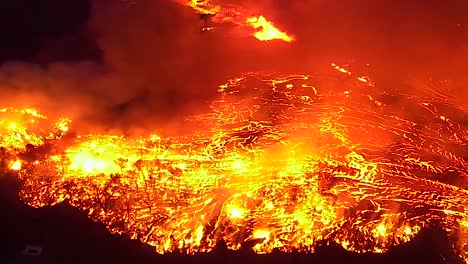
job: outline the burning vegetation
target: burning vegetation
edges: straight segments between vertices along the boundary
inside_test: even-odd
[[[55,97],[33,93],[28,89],[19,89],[25,96],[42,98],[49,107],[0,109],[0,168],[2,175],[16,175],[21,183],[20,197],[26,203],[37,208],[66,202],[88,214],[92,220],[104,223],[111,232],[126,235],[154,247],[158,253],[181,252],[189,254],[212,251],[222,240],[232,250],[251,247],[256,253],[312,251],[322,242],[333,242],[352,252],[385,252],[397,245],[408,242],[424,228],[435,224],[442,227],[453,238],[453,250],[468,262],[468,134],[466,118],[468,111],[465,105],[439,92],[433,86],[417,83],[404,87],[384,88],[367,76],[358,74],[343,66],[332,62],[330,69],[320,74],[289,74],[252,71],[219,86],[216,98],[209,102],[211,111],[184,118],[184,132],[123,136],[118,133],[87,133],[91,129],[75,126],[71,117],[49,120],[51,98],[66,98],[64,105],[76,100],[77,92]],[[157,99],[163,109],[170,104],[164,98],[196,97],[197,89],[187,88],[183,91],[150,90],[147,86],[180,87],[206,77],[201,73],[232,67],[230,72],[244,66],[243,56],[236,64],[233,55],[210,65],[223,52],[215,53],[226,45],[224,38],[216,45],[206,47],[198,35],[194,38],[192,22],[187,32],[168,22],[155,36],[148,33],[141,27],[148,24],[148,15],[131,27],[119,21],[118,31],[106,20],[121,12],[120,6],[106,15],[93,17],[101,28],[100,42],[105,46],[103,58],[110,68],[82,66],[87,72],[62,85],[82,85],[83,79],[88,78],[90,98],[107,97],[105,103],[85,103],[90,113],[111,110],[121,114],[148,98]],[[295,42],[296,37],[269,20],[260,9],[218,4],[216,0],[197,1],[173,0],[202,15],[206,21],[201,31],[215,31],[225,23],[235,27],[237,31],[262,41]],[[168,16],[178,14],[183,21],[199,22],[197,15],[186,17],[175,7],[167,5]],[[129,18],[139,17],[139,12],[153,6],[153,0],[130,13]],[[75,71],[59,64],[57,77]],[[199,68],[200,54],[214,54]],[[31,79],[44,73],[41,69],[38,73],[24,77],[27,87]],[[290,58],[284,54],[274,60],[279,64]],[[143,53],[138,56],[124,54],[129,49]],[[100,69],[103,78],[88,77]],[[160,72],[162,82],[155,82],[154,72]],[[35,84],[54,83],[62,78],[52,79]],[[8,71],[3,78],[9,82],[12,75]],[[182,80],[172,84],[173,75]],[[132,38],[137,34],[146,35],[141,39]],[[136,95],[126,87],[136,87]],[[125,120],[146,112],[136,112]],[[14,89],[22,86],[12,81]],[[134,27],[145,33],[135,32]]]
[[[267,253],[273,250],[312,252],[319,241],[335,241],[351,252],[384,252],[393,246],[409,241],[422,228],[436,222],[454,237],[454,248],[460,255],[467,257],[468,199],[467,186],[468,166],[466,162],[468,134],[462,121],[467,112],[464,106],[424,85],[406,89],[382,90],[367,77],[356,75],[334,63],[331,68],[337,73],[320,75],[250,73],[219,86],[219,98],[211,103],[212,112],[191,117],[188,121],[200,127],[185,135],[163,138],[157,135],[131,138],[107,135],[73,135],[69,118],[52,122],[34,109],[2,109],[0,126],[3,169],[17,174],[22,184],[21,198],[31,206],[40,207],[66,202],[87,212],[93,220],[102,222],[114,233],[127,235],[155,247],[158,253],[178,251],[190,253],[211,251],[221,240],[233,251],[250,243],[256,253]]]

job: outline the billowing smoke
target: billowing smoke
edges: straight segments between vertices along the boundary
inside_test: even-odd
[[[200,110],[207,100],[216,95],[217,86],[226,80],[244,71],[255,70],[261,56],[255,40],[238,38],[227,35],[206,35],[201,32],[203,21],[191,8],[171,1],[142,0],[131,6],[96,1],[90,23],[92,30],[98,31],[98,42],[102,50],[105,63],[120,78],[123,91],[128,100],[116,106],[115,111],[120,112],[116,117],[122,121],[140,119],[145,124],[163,119],[169,114],[172,117]]]
[[[39,65],[28,62],[5,62],[0,69],[1,105],[18,107],[29,106],[37,107],[49,115],[57,116],[64,115],[74,118],[82,131],[86,126],[92,130],[142,131],[163,127],[170,123],[180,122],[182,116],[207,109],[206,102],[216,96],[217,86],[226,80],[243,72],[261,69],[273,60],[278,48],[273,44],[271,50],[265,50],[263,44],[252,38],[242,38],[228,34],[203,34],[201,30],[204,22],[191,8],[168,0],[143,0],[132,3],[121,1],[93,1],[91,15],[85,26],[88,34],[94,36],[100,51],[100,59],[95,59],[76,62],[50,62],[45,65]],[[41,55],[51,52],[50,47],[45,47]]]
[[[74,117],[81,129],[115,130],[122,132],[152,130],[179,123],[183,116],[194,112],[207,110],[207,102],[216,96],[217,85],[244,72],[261,70],[313,72],[332,61],[346,63],[370,63],[381,70],[370,74],[385,81],[413,76],[424,78],[463,80],[467,69],[463,65],[467,58],[466,41],[466,6],[465,1],[347,1],[297,1],[275,0],[253,1],[216,1],[241,4],[266,16],[280,28],[295,36],[296,41],[291,44],[278,41],[266,43],[260,42],[252,37],[241,37],[222,30],[212,33],[201,33],[204,21],[189,7],[167,0],[110,1],[94,0],[92,4],[91,15],[84,30],[95,39],[101,58],[76,62],[56,62],[39,65],[22,62],[5,62],[0,69],[1,106],[17,106],[28,105],[37,107],[49,115],[64,115]],[[462,88],[452,89],[453,94],[465,96]]]

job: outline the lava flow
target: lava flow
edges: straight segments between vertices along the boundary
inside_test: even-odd
[[[250,32],[248,33],[261,41],[280,40],[287,42],[291,42],[295,39],[293,37],[275,27],[273,23],[267,20],[264,16],[256,14],[260,11],[255,12],[251,9],[245,9],[238,5],[233,5],[229,6],[213,3],[218,1],[208,0],[175,0],[178,2],[192,8],[200,14],[213,16],[211,19],[215,24],[230,23],[239,27],[240,32]],[[203,28],[204,31],[213,31],[216,27],[212,26],[208,26]],[[253,29],[257,31],[252,33],[247,29]]]
[[[67,136],[69,120],[65,119],[49,123],[45,117],[32,110],[4,109],[0,125],[3,168],[18,174],[22,187],[20,195],[27,204],[38,208],[66,202],[87,212],[93,220],[103,222],[113,233],[124,234],[153,246],[160,253],[178,251],[190,253],[211,251],[220,240],[234,250],[250,245],[257,253],[267,253],[273,250],[312,252],[319,241],[335,241],[351,252],[383,252],[414,237],[423,227],[437,223],[454,237],[454,248],[461,256],[468,257],[468,174],[467,155],[468,133],[462,119],[468,114],[463,105],[423,85],[407,89],[382,90],[367,77],[358,76],[334,64],[339,73],[314,76],[250,73],[219,86],[220,98],[212,103],[212,112],[190,118],[190,122],[203,124],[204,129],[195,130],[189,135],[165,138],[154,135],[142,138],[102,135]]]

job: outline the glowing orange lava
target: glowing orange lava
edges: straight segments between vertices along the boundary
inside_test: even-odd
[[[203,14],[208,14],[213,15],[213,21],[220,23],[230,22],[242,28],[252,28],[256,30],[252,35],[260,41],[281,40],[287,42],[291,42],[295,39],[286,33],[281,31],[275,27],[273,23],[269,21],[263,16],[255,14],[239,6],[224,6],[220,4],[215,4],[216,1],[205,0],[205,1],[190,0],[188,1],[179,1],[181,3],[191,7],[197,12]],[[215,27],[205,27],[202,31],[210,31],[215,30]]]
[[[379,88],[369,79],[333,64],[333,68],[339,75],[312,76],[299,74],[249,74],[230,80],[219,88],[220,98],[212,103],[212,112],[191,118],[210,128],[187,136],[163,138],[156,135],[134,138],[106,135],[81,135],[65,141],[62,136],[68,131],[68,120],[48,123],[45,117],[32,110],[5,109],[0,124],[3,169],[17,174],[22,184],[21,198],[35,208],[66,202],[87,212],[90,218],[104,223],[113,233],[124,234],[153,246],[160,253],[178,251],[190,253],[211,251],[221,240],[231,249],[236,250],[250,243],[254,252],[267,253],[273,250],[312,252],[319,241],[334,241],[348,250],[358,252],[384,252],[393,246],[409,241],[425,226],[436,222],[448,231],[457,230],[457,252],[466,258],[468,241],[468,164],[464,157],[468,143],[468,132],[457,120],[468,112],[461,104],[440,94],[432,97],[429,86],[398,90],[391,94]],[[412,112],[401,111],[403,106]]]
[[[287,42],[290,42],[294,40],[292,37],[276,28],[272,23],[268,21],[262,16],[258,17],[253,17],[248,19],[247,22],[252,25],[255,29],[262,29],[254,34],[254,36],[258,39],[262,41],[274,40],[275,39],[283,40]]]

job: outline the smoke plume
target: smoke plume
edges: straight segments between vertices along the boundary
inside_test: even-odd
[[[270,42],[261,42],[251,37],[240,37],[226,29],[211,33],[201,32],[204,21],[191,8],[169,0],[107,1],[92,1],[91,14],[84,27],[86,32],[95,39],[100,54],[99,58],[76,62],[50,62],[44,65],[38,65],[26,62],[5,62],[0,69],[0,91],[3,96],[0,100],[2,106],[34,106],[53,116],[65,115],[74,118],[82,129],[115,130],[121,132],[154,130],[169,125],[174,128],[187,114],[208,110],[206,103],[216,97],[217,85],[244,72],[260,70],[314,72],[331,62],[371,64],[380,69],[369,73],[384,83],[413,76],[420,78],[432,78],[441,82],[450,78],[453,83],[448,90],[457,96],[468,97],[459,84],[467,79],[464,64],[468,58],[466,35],[467,4],[462,1],[371,1],[297,1],[275,0],[251,1],[216,1],[221,6],[225,4],[239,4],[270,19],[279,28],[295,36],[296,41],[292,43]]]

